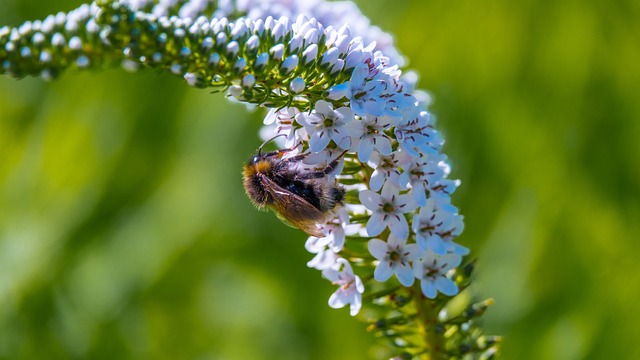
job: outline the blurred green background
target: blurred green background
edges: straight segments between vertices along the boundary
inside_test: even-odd
[[[272,214],[255,212],[243,192],[239,169],[259,144],[257,133],[263,112],[247,112],[243,105],[229,103],[221,96],[190,88],[179,78],[147,70],[132,74],[118,68],[97,72],[69,71],[58,81],[0,79],[0,359],[129,359],[357,359],[375,357],[374,339],[346,309],[332,310],[325,304],[334,287],[304,264],[312,257],[303,249],[305,234],[282,225]],[[479,257],[476,292],[496,299],[484,322],[487,333],[505,335],[504,359],[640,359],[640,269],[640,15],[640,2],[566,1],[361,1],[357,2],[374,23],[396,34],[398,45],[421,75],[420,87],[431,91],[436,100],[432,109],[446,138],[454,176],[463,182],[453,201],[465,214],[467,227],[460,241]],[[0,25],[13,25],[76,7],[82,1],[5,0],[0,3]]]

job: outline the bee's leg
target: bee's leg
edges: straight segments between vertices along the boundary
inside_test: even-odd
[[[301,145],[301,143],[299,143],[294,146],[290,148],[281,149],[265,154],[264,157],[281,157],[285,154],[289,152],[293,151]],[[302,154],[283,160],[284,161],[294,161],[303,159],[307,154]]]
[[[302,180],[313,179],[317,179],[325,177],[332,172],[338,167],[339,163],[338,159],[336,159],[331,162],[327,167],[322,170],[305,173],[298,176],[295,178]]]

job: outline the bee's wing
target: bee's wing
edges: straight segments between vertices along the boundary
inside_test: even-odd
[[[281,220],[285,220],[291,225],[304,231],[308,234],[318,237],[324,237],[324,234],[314,224],[324,222],[326,218],[324,214],[302,197],[283,188],[264,175],[261,179],[264,187],[271,195],[274,201],[273,208],[278,213]]]

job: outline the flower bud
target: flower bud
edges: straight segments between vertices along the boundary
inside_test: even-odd
[[[238,39],[245,35],[248,31],[248,30],[245,23],[242,19],[238,19],[234,24],[233,30],[231,32],[231,37],[234,39]]]
[[[265,27],[264,25],[264,21],[261,19],[257,19],[254,24],[254,28],[253,32],[257,34],[258,36],[262,36],[262,35],[264,32]]]
[[[207,36],[207,37],[203,39],[201,46],[202,49],[208,50],[212,48],[213,46],[213,39],[209,36]]]
[[[86,68],[88,65],[89,67],[90,62],[87,56],[81,55],[76,60],[76,65],[80,68]]]
[[[252,74],[246,74],[242,79],[242,87],[244,88],[248,88],[248,89],[253,87],[255,83],[255,76]]]
[[[317,56],[318,48],[317,44],[310,44],[304,51],[302,55],[303,59],[303,63],[306,65],[315,60]]]
[[[240,74],[239,73],[243,72],[247,65],[247,63],[245,59],[243,58],[238,58],[233,67],[233,69],[236,73]]]
[[[299,33],[298,32],[289,42],[289,52],[293,53],[296,52],[302,47],[303,43],[303,35]]]
[[[285,75],[291,73],[298,65],[299,59],[297,55],[292,55],[290,56],[284,60],[281,66],[281,70]]]
[[[305,33],[304,40],[305,45],[309,46],[308,45],[317,43],[319,38],[318,30],[314,28],[312,28]]]
[[[336,46],[339,50],[341,56],[342,55],[347,54],[350,43],[350,38],[346,35],[342,35],[336,40],[335,44],[335,48]]]
[[[300,77],[296,77],[296,78],[292,80],[289,86],[290,89],[292,93],[297,94],[301,92],[305,89],[305,84],[304,80]]]
[[[282,60],[284,53],[284,45],[282,44],[277,44],[270,49],[269,52],[274,60]]]
[[[69,48],[76,51],[81,49],[82,47],[82,42],[79,37],[75,36],[69,40],[69,45],[68,43]]]
[[[338,48],[334,47],[325,52],[322,57],[320,64],[321,67],[330,68],[334,65],[339,56],[339,52]]]
[[[227,35],[223,32],[219,32],[216,36],[216,40],[217,48],[220,49],[227,43]]]
[[[212,67],[217,67],[219,63],[221,58],[219,54],[215,53],[211,54],[208,60],[208,64]]]
[[[243,90],[241,86],[237,85],[233,85],[229,87],[228,91],[230,95],[238,99],[240,99],[242,95]]]
[[[282,40],[283,40],[286,33],[285,24],[280,21],[278,21],[275,25],[272,31],[272,37],[276,43]]]
[[[231,41],[231,42],[227,44],[226,49],[227,56],[231,58],[236,56],[238,54],[239,50],[239,43],[236,41]]]
[[[254,34],[248,39],[245,46],[246,52],[250,55],[254,55],[257,51],[260,44],[260,40],[258,36]]]
[[[63,35],[59,33],[55,33],[52,37],[51,42],[52,45],[56,47],[64,45],[66,41]]]
[[[343,70],[344,66],[344,60],[340,59],[337,59],[335,63],[331,69],[330,74],[332,74],[332,75]]]
[[[269,60],[269,55],[266,53],[261,53],[256,59],[254,63],[253,67],[257,72],[261,72],[266,66]]]

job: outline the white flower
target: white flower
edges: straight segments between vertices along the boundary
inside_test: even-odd
[[[290,83],[290,89],[292,93],[297,94],[301,92],[305,89],[305,84],[304,79],[300,77],[295,77]]]
[[[371,175],[370,184],[370,190],[379,191],[387,180],[396,187],[400,187],[400,167],[404,166],[408,162],[410,158],[407,153],[399,149],[399,150],[388,156],[383,156],[376,152],[374,152],[368,162],[369,166],[375,169]]]
[[[417,203],[421,206],[426,206],[427,200],[427,189],[434,184],[444,176],[443,169],[439,168],[436,162],[428,161],[426,156],[419,158],[413,158],[413,160],[400,176],[399,182],[401,187],[405,188],[410,185],[412,189],[412,193]]]
[[[371,190],[365,190],[359,193],[359,199],[364,206],[373,212],[366,226],[368,235],[371,236],[377,236],[388,226],[392,234],[401,239],[406,239],[409,234],[408,224],[403,214],[412,211],[418,206],[409,194],[399,195],[399,189],[388,182],[382,189],[381,195]]]
[[[431,197],[427,202],[426,206],[421,208],[419,214],[414,215],[412,226],[413,230],[416,234],[416,243],[424,250],[428,249],[439,255],[443,255],[450,252],[460,255],[467,255],[470,251],[465,247],[453,242],[454,238],[460,235],[464,227],[463,221],[463,217],[457,213],[457,208],[450,204],[446,203],[440,203]]]
[[[308,267],[320,270],[332,269],[338,269],[340,265],[337,262],[338,257],[335,251],[327,248],[332,239],[326,238],[320,238],[312,236],[308,238],[305,244],[305,248],[311,253],[316,254],[314,258],[307,263]]]
[[[261,131],[261,137],[265,140],[272,138],[276,134],[285,134],[287,138],[283,141],[275,140],[280,146],[289,148],[298,145],[300,141],[308,141],[308,136],[304,128],[297,128],[294,125],[295,118],[299,113],[298,109],[291,107],[289,108],[283,108],[279,110],[274,109],[270,109],[262,122],[266,125],[271,126],[276,125],[272,128],[266,127],[266,131]]]
[[[368,242],[368,247],[369,251],[379,262],[375,269],[374,274],[375,280],[382,282],[387,281],[394,273],[401,284],[408,287],[412,285],[415,278],[410,263],[419,258],[421,254],[418,245],[414,244],[406,245],[406,239],[400,239],[391,234],[386,242],[378,239],[373,239]]]
[[[418,156],[422,153],[427,154],[437,153],[438,150],[444,142],[439,133],[433,129],[431,115],[425,111],[420,111],[419,107],[414,105],[405,109],[402,116],[402,119],[395,128],[395,132],[396,138],[403,149],[413,156]]]
[[[315,109],[311,114],[301,113],[296,116],[297,122],[304,126],[311,137],[309,141],[309,146],[312,152],[316,153],[322,151],[329,143],[331,139],[340,147],[345,150],[350,148],[352,144],[351,136],[356,132],[350,128],[345,126],[355,118],[350,108],[346,107],[342,107],[334,110],[331,104],[323,100],[316,101]]]
[[[350,104],[355,114],[363,116],[366,115],[379,116],[383,115],[386,104],[384,100],[381,96],[386,89],[386,82],[376,79],[369,79],[369,68],[367,64],[362,64],[354,69],[350,80],[351,88]]]
[[[387,116],[365,116],[360,120],[353,121],[350,125],[354,133],[360,134],[358,148],[358,157],[360,161],[364,162],[368,161],[374,149],[375,149],[381,154],[386,156],[392,154],[392,148],[390,139],[383,132],[395,124],[395,120],[391,117]]]
[[[438,291],[448,296],[452,296],[458,293],[458,286],[450,279],[446,277],[446,273],[450,270],[458,266],[461,262],[461,257],[455,254],[438,255],[428,250],[420,262],[414,262],[414,274],[421,282],[421,287],[423,294],[427,297],[432,299],[436,297]]]
[[[353,317],[358,313],[362,305],[362,294],[364,291],[364,286],[360,277],[354,274],[350,265],[346,259],[340,258],[336,261],[343,266],[341,271],[334,269],[327,269],[322,272],[323,276],[336,285],[340,286],[331,296],[328,302],[330,307],[335,308],[341,308],[350,303],[350,313]]]

